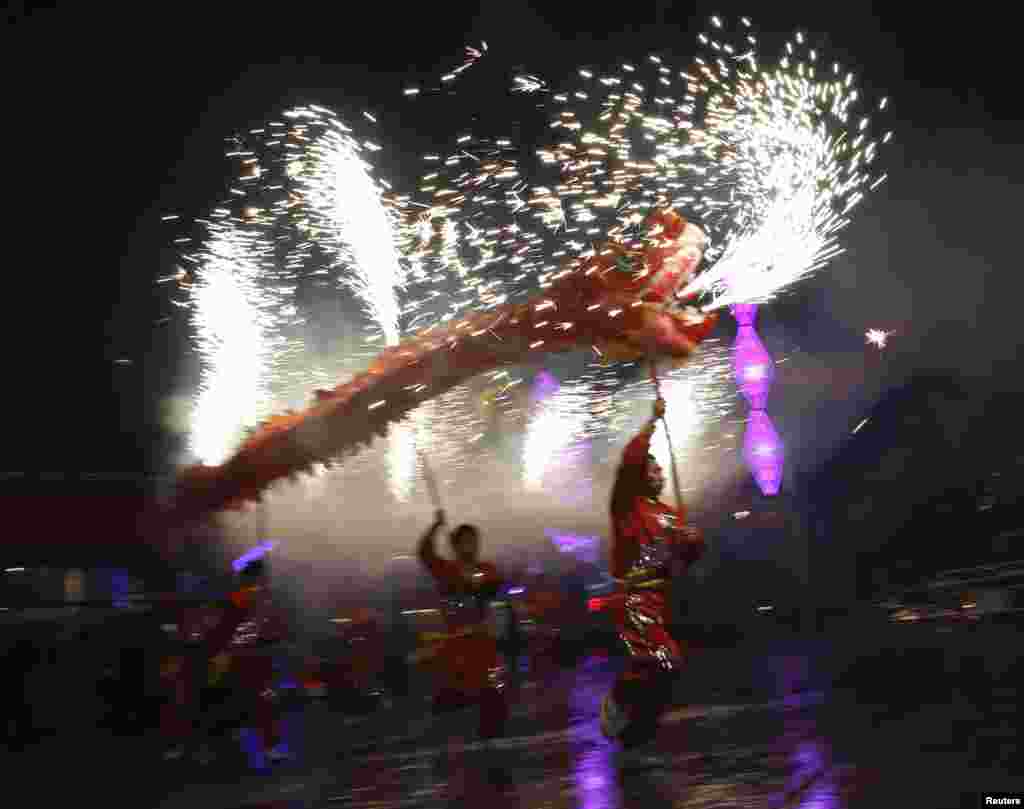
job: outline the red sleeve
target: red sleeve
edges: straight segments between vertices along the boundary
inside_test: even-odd
[[[459,578],[459,572],[457,567],[454,562],[437,556],[425,557],[422,561],[436,582],[445,586],[450,586],[457,583]]]
[[[613,534],[610,563],[612,575],[621,579],[635,555],[639,532],[638,521],[643,518],[637,512],[637,498],[642,495],[645,467],[653,431],[648,427],[639,432],[625,447],[612,492],[611,514],[613,525]]]
[[[645,428],[632,439],[624,449],[622,461],[622,466],[630,466],[646,464],[646,460],[649,452],[652,432],[649,428]]]
[[[247,609],[241,605],[240,599],[235,598],[233,593],[232,598],[229,602],[221,621],[210,633],[207,639],[207,649],[211,655],[216,655],[225,650],[229,645],[237,628],[247,617]]]
[[[687,566],[696,562],[703,556],[706,550],[706,543],[702,533],[698,533],[697,538],[693,539],[685,538],[677,536],[674,543],[680,559],[685,562]],[[682,512],[680,522],[685,518],[685,512]]]
[[[502,580],[501,576],[497,568],[494,564],[487,562],[482,562],[479,566],[481,570],[485,573],[486,582],[500,584]]]

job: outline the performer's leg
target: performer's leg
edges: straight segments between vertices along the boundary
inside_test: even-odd
[[[671,677],[667,676],[678,668],[682,654],[680,646],[665,629],[665,600],[660,594],[630,594],[620,620],[620,634],[630,656],[629,663],[602,705],[602,728],[607,736],[617,738],[627,746],[633,746],[651,740],[655,735],[658,719],[670,702],[671,694]]]
[[[503,735],[508,716],[508,706],[504,690],[500,688],[488,688],[481,694],[480,703],[480,717],[479,734],[481,739],[486,740],[497,738]]]
[[[276,745],[278,740],[275,704],[271,687],[273,682],[273,662],[270,656],[241,657],[237,658],[237,673],[239,687],[244,690],[250,705],[250,717],[259,738],[262,750],[267,751]]]
[[[277,714],[277,703],[272,689],[273,681],[273,663],[270,657],[261,658],[260,686],[257,697],[255,719],[256,727],[262,738],[265,750],[273,750],[280,742],[280,727]]]
[[[165,692],[165,698],[160,711],[160,730],[166,746],[164,758],[169,760],[179,758],[184,754],[185,747],[190,740],[193,730],[193,712],[191,688],[191,679],[187,661],[182,660],[167,665],[168,669],[162,676]]]
[[[672,703],[673,686],[677,678],[677,672],[651,666],[643,680],[635,680],[623,690],[625,694],[623,698],[629,706],[630,716],[630,723],[619,738],[625,748],[646,744],[656,737],[659,721]]]

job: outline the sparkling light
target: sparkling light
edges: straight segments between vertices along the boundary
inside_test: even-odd
[[[241,164],[234,201],[217,219],[262,240],[247,296],[233,293],[261,316],[242,318],[261,331],[213,339],[213,324],[226,334],[237,305],[226,292],[208,305],[207,336],[198,338],[204,354],[204,405],[197,409],[193,445],[204,445],[204,459],[221,460],[237,439],[237,424],[251,424],[271,408],[304,403],[309,391],[365,367],[371,354],[406,334],[532,296],[589,256],[604,239],[635,242],[646,237],[639,226],[653,205],[670,205],[697,212],[711,240],[707,270],[693,289],[713,296],[710,307],[771,298],[840,252],[836,239],[854,206],[883,179],[867,176],[880,141],[871,141],[866,117],[853,115],[859,95],[851,79],[836,81],[799,42],[771,69],[760,68],[755,38],[745,21],[737,47],[724,39],[725,24],[718,20],[693,68],[681,71],[656,55],[607,73],[580,71],[573,86],[558,88],[537,76],[516,77],[516,90],[533,94],[550,119],[550,137],[536,151],[536,164],[522,158],[524,144],[463,131],[446,148],[425,156],[426,170],[414,192],[398,195],[372,176],[372,156],[379,148],[322,107],[308,106],[258,131],[261,146],[237,140],[230,155]],[[620,443],[643,415],[654,392],[636,369],[597,364],[559,372],[562,387],[551,407],[525,413],[530,420],[522,479],[528,487],[571,458],[567,435]],[[465,386],[430,401],[389,437],[389,468],[394,492],[401,500],[411,493],[417,449],[428,452],[444,476],[473,468],[492,423],[508,423],[524,415],[515,393],[524,371],[512,368],[488,375],[487,406],[480,408],[480,393]],[[706,344],[689,369],[665,375],[671,430],[678,454],[694,455],[694,443],[729,412],[728,354]],[[305,284],[320,294],[355,294],[376,332],[360,346],[338,338],[348,323],[323,322],[296,293]],[[248,357],[230,371],[251,381],[212,386],[231,355],[226,346],[244,341]],[[325,356],[313,357],[294,332],[301,323],[314,327],[333,344]],[[442,80],[447,84],[485,54],[483,45]],[[752,363],[745,377],[770,377],[771,365]],[[213,279],[202,260],[196,267],[210,277],[192,284],[195,294]],[[703,450],[728,447],[718,436]],[[216,410],[223,429],[212,427]]]
[[[202,362],[202,377],[193,415],[189,449],[203,463],[216,464],[226,459],[241,439],[243,429],[269,414],[271,406],[269,378],[274,326],[265,291],[259,283],[263,273],[260,265],[266,251],[258,240],[229,222],[220,222],[212,227],[213,233],[204,253],[201,274],[189,290],[193,324],[197,334],[197,346]]]
[[[318,237],[318,245],[333,254],[334,261],[345,265],[346,271],[341,277],[341,283],[351,288],[383,335],[386,345],[396,345],[400,338],[400,309],[396,292],[404,284],[404,271],[398,250],[395,217],[384,205],[384,191],[372,175],[372,167],[362,156],[363,146],[349,134],[350,130],[335,116],[310,107],[288,112],[287,117],[310,124],[315,123],[323,130],[318,134],[310,133],[311,145],[291,161],[290,172],[301,190],[305,210],[309,213],[311,226],[323,231],[328,238]]]
[[[743,302],[765,302],[843,252],[836,236],[848,224],[850,211],[885,178],[873,176],[869,170],[879,143],[869,139],[869,117],[853,114],[859,95],[850,73],[842,82],[817,69],[817,53],[807,47],[799,35],[775,68],[761,69],[754,47],[757,41],[744,29],[737,48],[710,37],[707,43],[717,52],[713,58],[701,59],[689,90],[692,101],[705,107],[704,121],[692,140],[704,172],[705,210],[725,223],[715,266],[691,284],[690,291],[711,291],[717,299],[707,309]]]
[[[397,345],[401,336],[398,291],[403,285],[405,272],[398,250],[398,231],[396,215],[384,205],[384,190],[372,175],[372,166],[361,156],[365,146],[349,134],[350,130],[335,116],[313,108],[303,108],[287,113],[290,118],[318,123],[325,130],[313,139],[310,147],[293,161],[292,175],[297,178],[313,224],[331,235],[337,261],[346,267],[340,281],[354,292],[383,336],[385,346]],[[388,433],[388,471],[393,495],[400,501],[408,500],[416,472],[416,427],[402,422]]]
[[[885,348],[889,337],[891,333],[880,329],[869,329],[865,334],[866,341],[868,344],[873,345],[880,350]]]
[[[581,406],[578,392],[568,388],[563,393],[552,376],[542,372],[535,384],[534,392],[535,398],[525,440],[523,454],[523,483],[527,491],[540,491],[545,486],[545,475],[552,464],[571,465],[577,454],[571,452],[577,443],[584,435],[585,411]]]

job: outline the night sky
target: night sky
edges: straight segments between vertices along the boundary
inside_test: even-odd
[[[15,10],[9,14],[7,155],[17,224],[7,232],[7,426],[15,430],[2,467],[9,473],[89,473],[128,478],[165,470],[175,444],[161,427],[161,402],[197,378],[187,351],[188,327],[155,279],[172,271],[177,257],[163,214],[203,217],[225,194],[230,166],[223,156],[225,136],[266,122],[297,102],[316,102],[351,115],[365,108],[377,113],[388,159],[381,171],[400,189],[412,186],[424,145],[440,144],[473,116],[503,122],[511,102],[501,78],[518,67],[556,81],[569,78],[576,67],[661,53],[685,65],[709,14],[750,15],[762,32],[764,56],[795,29],[827,35],[828,53],[853,68],[871,97],[892,96],[888,122],[896,136],[879,158],[890,179],[858,210],[843,239],[849,250],[819,277],[763,314],[768,347],[794,353],[796,370],[774,406],[790,443],[818,458],[880,389],[925,368],[964,374],[971,391],[1018,389],[1019,385],[1019,197],[1024,129],[1011,73],[1019,45],[998,18],[974,20],[970,9],[905,18],[898,4],[776,4],[692,4],[640,1],[597,10],[598,3],[501,3],[364,4],[347,14],[350,4],[132,4],[116,10],[76,3],[70,12]],[[455,86],[456,98],[409,100],[400,91],[411,83],[425,84],[461,63],[464,47],[487,40],[490,54]],[[866,379],[862,332],[871,327],[895,329],[884,375]]]

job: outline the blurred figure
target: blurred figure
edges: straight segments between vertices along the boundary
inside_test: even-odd
[[[384,637],[379,614],[373,609],[363,607],[347,611],[339,618],[339,635],[345,649],[345,657],[330,666],[329,681],[331,706],[347,713],[366,713],[377,707],[383,694],[381,688],[385,673],[386,661]]]
[[[435,545],[436,535],[445,522],[444,512],[439,510],[433,524],[419,542],[419,558],[436,581],[441,593],[443,614],[447,631],[437,650],[436,660],[442,682],[435,695],[435,712],[445,712],[476,704],[480,709],[479,734],[482,739],[492,739],[503,733],[508,711],[505,692],[508,673],[488,623],[489,603],[497,597],[501,582],[495,565],[479,560],[480,536],[476,526],[462,524],[448,536],[455,560],[444,559],[438,555]]]
[[[180,605],[176,596],[171,596],[164,604],[165,619],[172,647],[169,654],[161,661],[159,673],[163,696],[160,712],[160,728],[166,747],[163,756],[166,761],[178,760],[184,756],[187,748],[194,745],[196,726],[199,716],[199,699],[208,663],[208,657],[205,642],[210,629],[208,613],[202,607]]]
[[[288,628],[281,613],[274,604],[270,589],[268,572],[264,560],[256,559],[248,563],[240,573],[240,585],[230,596],[221,620],[211,633],[207,646],[208,659],[231,679],[232,687],[239,690],[238,698],[246,705],[246,712],[256,731],[258,751],[272,762],[292,757],[280,739],[277,693],[275,689],[274,648],[288,638]]]
[[[664,473],[649,451],[651,437],[665,410],[665,402],[658,398],[651,420],[626,447],[613,489],[611,507],[613,530],[611,571],[619,586],[614,613],[620,636],[628,651],[628,665],[601,706],[601,722],[604,735],[620,741],[626,749],[639,746],[654,738],[659,718],[670,702],[672,685],[683,663],[683,648],[667,631],[666,621],[671,604],[669,589],[704,552],[704,540],[698,530],[685,526],[685,513],[658,501],[665,484]]]
[[[541,573],[528,584],[524,604],[524,609],[528,630],[528,640],[527,647],[531,676],[539,682],[548,682],[558,671],[561,634],[566,615],[566,601],[553,578],[545,573]]]

